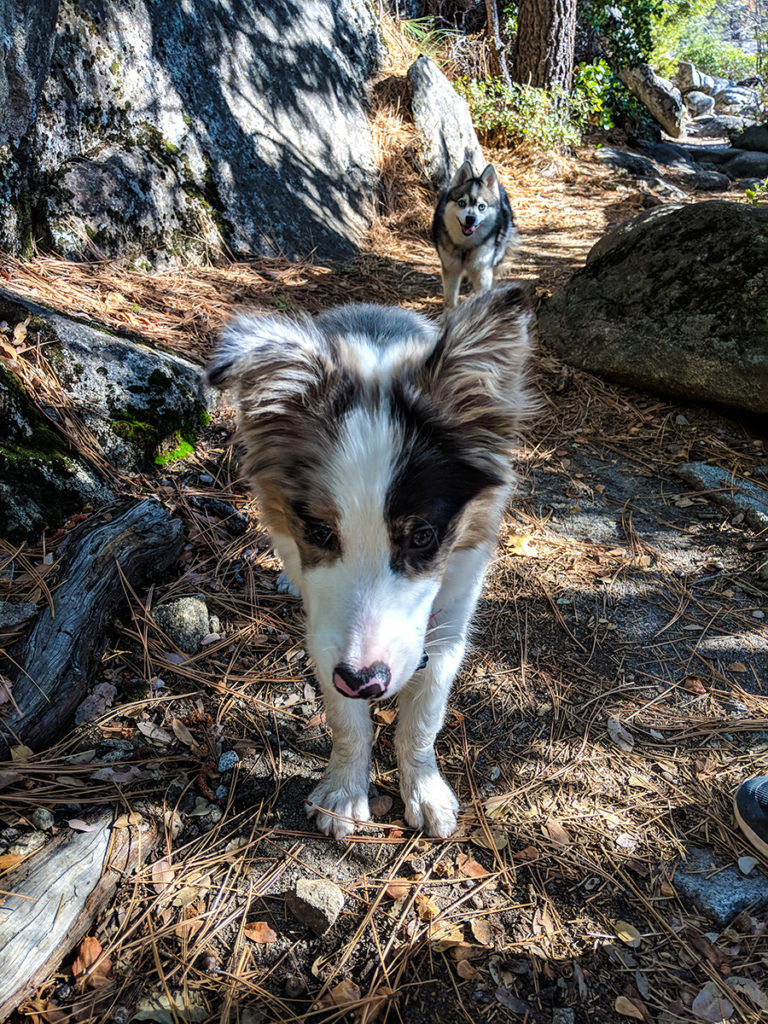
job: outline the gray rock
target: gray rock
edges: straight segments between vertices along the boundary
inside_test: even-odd
[[[739,179],[732,184],[735,191],[744,191],[748,189],[753,190],[765,184],[765,179],[752,177]]]
[[[676,84],[681,93],[686,94],[694,90],[709,95],[713,95],[716,85],[714,78],[698,71],[691,62],[679,61],[675,80]]]
[[[757,124],[748,128],[732,140],[734,145],[744,150],[768,152],[768,124]]]
[[[441,192],[446,188],[456,171],[468,159],[478,175],[487,164],[474,129],[468,105],[456,92],[449,81],[433,61],[422,55],[409,68],[407,76],[414,122],[419,138],[416,160],[434,187]]]
[[[686,151],[692,160],[697,163],[703,163],[716,165],[720,165],[726,163],[735,156],[741,154],[742,150],[735,149],[725,144],[715,146],[694,146],[686,147]]]
[[[541,307],[538,324],[541,341],[558,356],[576,365],[638,387],[695,400],[725,403],[757,412],[768,412],[768,208],[716,200],[690,205],[666,204],[639,215],[600,240],[591,250],[585,266]]]
[[[594,155],[597,160],[614,169],[625,171],[633,176],[640,177],[655,178],[659,176],[659,169],[653,161],[639,154],[606,146],[602,146],[594,151]]]
[[[575,1017],[575,1013],[574,1009],[561,1007],[553,1009],[552,1024],[574,1024]]]
[[[725,138],[732,139],[736,137],[754,123],[753,119],[740,116],[725,114],[720,114],[712,117],[703,117],[689,124],[688,129],[688,135],[697,138]]]
[[[223,773],[229,771],[234,768],[235,765],[239,763],[239,757],[236,751],[232,750],[222,752],[218,761],[218,772]]]
[[[678,893],[690,901],[722,928],[735,916],[750,906],[758,912],[768,901],[768,880],[761,874],[746,878],[735,866],[723,867],[711,850],[692,846],[687,852],[686,861],[678,866],[673,877],[673,881]]]
[[[714,101],[714,106],[717,113],[739,115],[745,111],[754,112],[757,101],[757,97],[753,90],[744,88],[729,84],[728,86],[715,92]]]
[[[308,926],[316,935],[321,936],[333,926],[344,905],[344,895],[342,890],[334,883],[321,879],[299,879],[294,890],[287,894],[287,903],[292,912],[300,921]]]
[[[715,109],[715,101],[713,97],[703,92],[695,90],[685,93],[684,98],[685,105],[689,114],[693,117],[709,114]]]
[[[203,638],[210,632],[208,610],[204,595],[200,594],[193,597],[184,597],[165,604],[153,607],[152,616],[159,627],[178,648],[188,654],[192,654],[197,651]]]
[[[672,83],[658,76],[648,64],[642,64],[635,68],[623,68],[618,71],[618,76],[627,87],[646,107],[655,119],[668,134],[675,138],[681,134],[683,121],[683,106],[681,93]]]
[[[52,813],[44,807],[38,807],[33,812],[31,816],[31,820],[35,828],[44,832],[49,830],[54,826],[55,819]]]
[[[697,168],[697,172],[693,184],[696,189],[704,191],[728,191],[731,185],[731,180],[728,176],[713,169]]]
[[[675,199],[686,199],[686,193],[681,189],[675,185],[658,176],[653,177],[644,177],[638,178],[638,182],[644,184],[656,193],[665,197]]]
[[[722,165],[722,170],[733,179],[745,177],[752,177],[763,178],[768,176],[768,152],[744,151]]]
[[[56,373],[60,385],[79,415],[98,440],[102,453],[115,467],[126,472],[140,471],[155,462],[173,461],[174,452],[183,451],[182,443],[193,444],[214,402],[214,392],[206,385],[201,368],[180,357],[114,335],[109,331],[86,325],[23,299],[0,292],[0,309],[6,319],[26,313],[32,316],[27,329],[36,331],[46,343],[46,354]]]
[[[743,513],[745,521],[757,532],[768,528],[768,490],[744,479],[736,477],[717,466],[702,462],[682,464],[674,470],[675,474],[692,488],[703,490],[712,501],[734,513]]]
[[[0,87],[7,86],[11,116],[0,113],[0,125],[11,144],[0,156],[0,192],[7,216],[0,218],[0,245],[21,248],[29,237],[52,239],[69,255],[127,255],[158,263],[167,251],[174,258],[202,258],[210,240],[241,256],[251,252],[342,259],[353,257],[370,223],[376,175],[366,104],[366,86],[381,61],[382,47],[374,14],[366,0],[243,0],[234,5],[205,0],[168,6],[145,0],[65,2],[0,0],[4,28],[10,21],[13,34]]]
[[[29,602],[21,602],[15,603],[0,601],[0,633],[13,631],[21,628],[37,614],[37,606]]]
[[[663,142],[649,146],[647,151],[650,158],[658,164],[671,167],[686,166],[691,165],[691,158],[687,149],[683,146],[673,143]]]

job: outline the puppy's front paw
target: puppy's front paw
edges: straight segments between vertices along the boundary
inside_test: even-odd
[[[316,824],[323,833],[341,839],[355,831],[356,824],[370,820],[370,814],[367,788],[357,787],[353,784],[343,782],[331,776],[322,780],[310,794],[306,807],[308,817],[316,816]]]
[[[438,773],[434,772],[426,775],[421,775],[408,773],[401,779],[401,792],[405,807],[405,817],[408,824],[415,828],[421,828],[433,837],[446,838],[456,830],[459,805],[458,800],[451,789]]]
[[[287,594],[297,598],[301,596],[299,590],[295,585],[286,571],[284,569],[279,575],[276,582],[276,588],[279,593]]]

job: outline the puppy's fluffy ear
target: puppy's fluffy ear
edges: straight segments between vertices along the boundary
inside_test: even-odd
[[[473,169],[470,160],[466,160],[457,171],[451,181],[448,187],[448,191],[449,191],[469,180],[473,177]]]
[[[209,383],[222,387],[231,387],[235,390],[244,413],[284,412],[300,396],[304,396],[320,383],[331,370],[325,339],[308,318],[298,321],[280,316],[244,315],[230,322],[223,332],[220,344],[207,371]]]
[[[514,438],[520,421],[534,411],[534,403],[527,387],[526,368],[532,349],[531,328],[532,316],[526,294],[516,285],[506,285],[466,301],[453,310],[446,321],[442,335],[424,368],[421,381],[423,389],[439,412],[470,434],[474,432],[483,443],[505,442]]]

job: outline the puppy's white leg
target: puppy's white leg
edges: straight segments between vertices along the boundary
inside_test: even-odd
[[[293,539],[283,534],[274,533],[272,537],[273,546],[283,565],[283,569],[276,582],[277,592],[290,594],[295,597],[301,597],[300,585],[302,581],[301,561],[298,547]]]
[[[451,684],[463,657],[466,643],[462,640],[431,654],[427,668],[417,674],[400,695],[398,723],[395,742],[400,775],[400,788],[405,807],[406,821],[415,828],[423,828],[431,835],[445,838],[455,830],[459,805],[454,793],[439,773],[434,750],[435,739],[442,725]]]
[[[475,269],[471,276],[472,287],[475,294],[481,294],[492,289],[494,282],[494,275],[492,266],[482,266]]]
[[[368,801],[369,775],[373,730],[367,701],[345,697],[332,688],[324,690],[326,717],[333,734],[333,747],[325,775],[309,796],[307,811],[309,817],[316,813],[316,823],[322,832],[341,838],[354,831],[355,823],[369,820],[370,814]]]

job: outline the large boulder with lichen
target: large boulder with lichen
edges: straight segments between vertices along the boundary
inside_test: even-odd
[[[645,106],[661,127],[674,139],[681,135],[683,122],[683,102],[680,90],[669,81],[656,74],[649,64],[641,64],[633,68],[621,68],[618,73],[619,77],[624,84]]]
[[[589,253],[586,265],[543,305],[538,319],[539,335],[546,347],[569,363],[628,384],[688,399],[728,404],[759,413],[768,413],[768,208],[717,200],[693,205],[668,204],[641,214],[601,239]]]
[[[375,166],[366,109],[366,86],[381,56],[376,20],[365,0],[241,0],[233,6],[212,0],[167,4],[143,0],[38,0],[0,0],[0,19],[6,29],[5,63],[0,65],[0,133],[0,246],[18,252],[34,238],[75,259],[93,254],[141,256],[153,263],[172,257],[205,259],[223,246],[235,254],[260,253],[349,259],[368,228],[375,197]]]
[[[14,540],[37,537],[44,528],[56,526],[86,505],[97,506],[112,499],[110,477],[168,464],[192,452],[199,433],[208,420],[213,398],[199,367],[182,358],[115,335],[105,329],[82,323],[25,300],[0,292],[0,406],[4,413],[5,432],[0,444],[0,535]],[[77,444],[72,444],[73,430],[77,433]],[[34,353],[34,362],[22,350]]]

